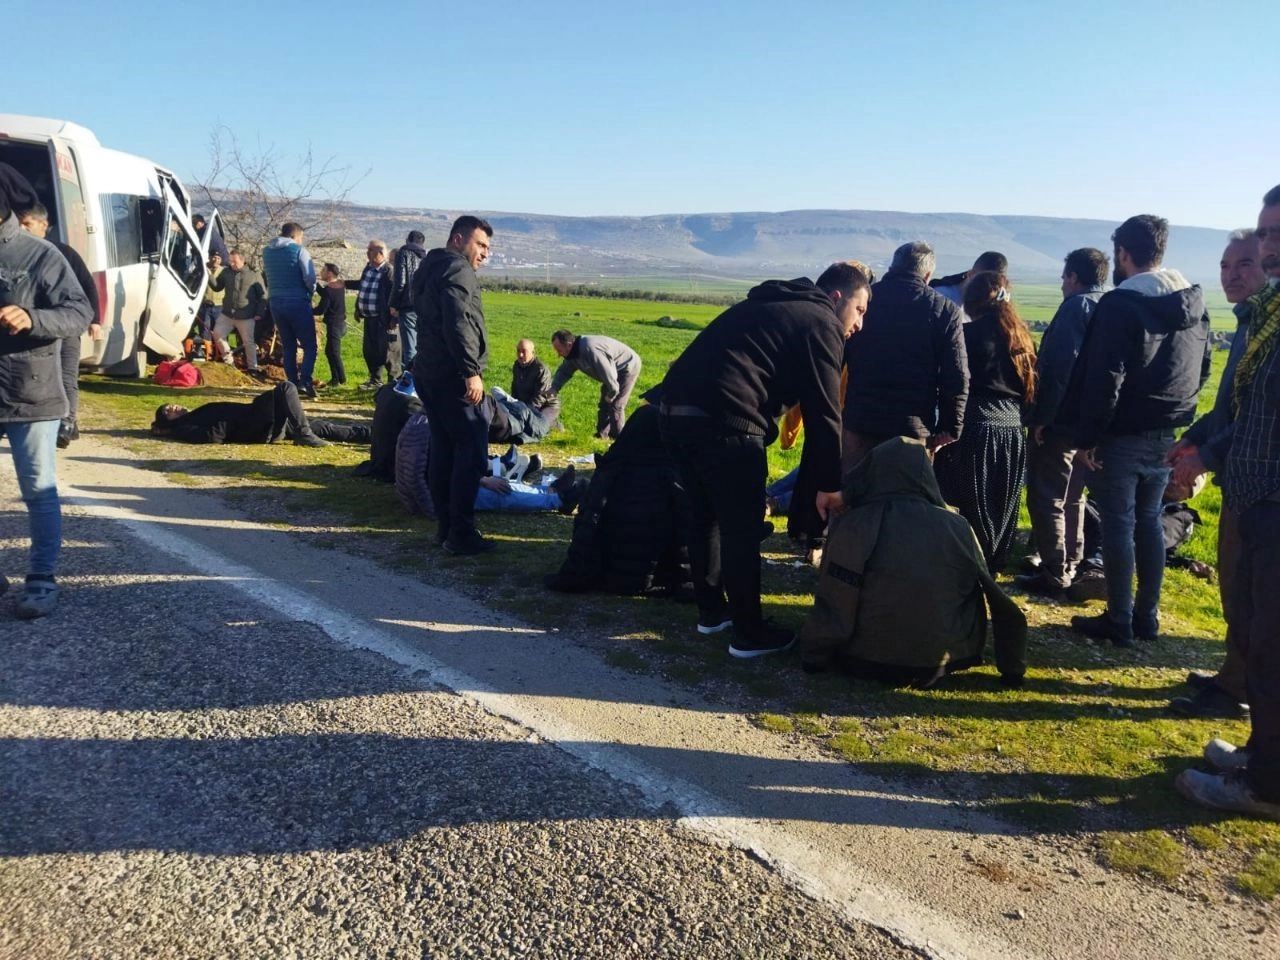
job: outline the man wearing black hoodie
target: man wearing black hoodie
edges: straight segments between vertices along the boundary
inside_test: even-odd
[[[730,655],[747,659],[789,649],[795,635],[765,622],[761,613],[759,539],[764,509],[767,466],[765,448],[779,435],[775,421],[784,407],[799,404],[807,430],[800,470],[809,490],[817,490],[816,506],[823,517],[840,505],[840,435],[839,387],[843,342],[860,326],[870,295],[868,277],[852,264],[836,263],[813,282],[807,279],[767,282],[751,290],[746,300],[726,310],[702,331],[671,366],[661,388],[661,428],[691,500],[693,523],[688,539],[698,610],[698,632],[707,635],[734,628]]]
[[[424,234],[416,229],[408,233],[406,242],[396,252],[393,273],[390,314],[398,322],[402,355],[402,368],[407,371],[412,371],[417,345],[417,316],[413,302],[412,282],[417,269],[426,255]]]
[[[476,269],[487,259],[493,230],[488,222],[466,214],[454,222],[446,246],[429,251],[413,277],[413,299],[418,321],[419,344],[413,370],[416,388],[432,426],[428,483],[438,519],[437,541],[449,554],[470,555],[493,550],[493,543],[480,535],[474,525],[474,505],[480,480],[487,467],[487,425],[482,404],[485,394],[483,375],[487,367],[487,333]]]
[[[1108,605],[1102,615],[1071,618],[1073,630],[1123,647],[1132,646],[1134,637],[1151,640],[1158,635],[1158,608],[1166,554],[1160,521],[1162,499],[1170,472],[1165,456],[1177,428],[1189,425],[1194,417],[1198,395],[1210,372],[1209,320],[1200,287],[1191,285],[1178,271],[1161,267],[1168,237],[1168,221],[1150,214],[1128,218],[1113,234],[1115,289],[1100,298],[1082,350],[1075,433],[1084,464],[1097,472],[1090,484],[1100,511]],[[1136,599],[1133,587],[1135,567],[1138,581]]]

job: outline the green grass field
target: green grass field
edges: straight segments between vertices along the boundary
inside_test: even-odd
[[[1270,898],[1280,885],[1280,826],[1209,814],[1184,802],[1172,790],[1173,775],[1194,762],[1205,742],[1216,735],[1243,743],[1246,723],[1175,720],[1163,709],[1169,698],[1186,692],[1181,682],[1188,669],[1215,669],[1221,658],[1223,629],[1217,587],[1179,570],[1169,570],[1164,593],[1161,640],[1131,651],[1081,641],[1065,628],[1070,615],[1086,608],[1024,601],[1031,627],[1028,682],[1023,690],[1004,691],[990,666],[959,674],[935,690],[894,689],[831,677],[807,678],[790,658],[732,661],[719,638],[709,641],[693,633],[694,610],[669,601],[597,595],[567,598],[544,591],[541,577],[560,566],[572,521],[556,514],[482,516],[482,529],[501,543],[497,556],[454,560],[441,553],[431,540],[432,525],[404,514],[390,488],[355,479],[350,470],[364,452],[340,445],[317,451],[282,445],[262,447],[189,447],[149,439],[144,432],[156,405],[175,396],[151,383],[85,378],[82,420],[127,447],[141,462],[278,518],[331,517],[356,531],[328,538],[317,546],[370,553],[391,567],[456,587],[543,628],[572,623],[596,638],[605,659],[623,669],[660,674],[729,703],[780,736],[808,738],[865,770],[995,810],[1026,831],[1061,833],[1095,850],[1102,862],[1168,883],[1198,883],[1214,897],[1233,890]],[[508,386],[516,340],[529,336],[554,369],[549,337],[559,327],[617,337],[640,351],[645,363],[637,394],[661,380],[668,363],[720,307],[490,293],[485,296],[491,347],[488,383]],[[798,628],[812,602],[815,571],[801,565],[780,532],[765,543],[765,613]],[[563,391],[565,431],[538,447],[551,469],[605,446],[591,439],[599,386],[579,376]],[[1205,521],[1185,552],[1214,563],[1219,495],[1212,485],[1194,503]],[[326,394],[311,411],[366,416],[371,397],[351,387]],[[1060,296],[1053,287],[1019,288],[1015,299],[1030,319],[1050,316]],[[364,379],[357,325],[343,344],[351,384]],[[798,457],[770,448],[771,475],[781,475]],[[189,406],[232,391],[208,388],[184,393]],[[1201,407],[1210,405],[1216,378],[1203,393]],[[1215,379],[1226,354],[1216,354]],[[322,358],[316,377],[327,378]]]

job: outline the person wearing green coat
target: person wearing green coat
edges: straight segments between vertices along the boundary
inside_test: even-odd
[[[968,521],[945,507],[923,442],[898,436],[876,446],[846,477],[842,492],[845,508],[831,523],[813,608],[800,635],[803,668],[808,672],[839,670],[859,676],[928,687],[948,673],[980,664],[987,637],[988,611],[993,625],[996,664],[1005,686],[1021,686],[1025,672],[1026,618],[1016,604],[1004,594],[990,575]]]

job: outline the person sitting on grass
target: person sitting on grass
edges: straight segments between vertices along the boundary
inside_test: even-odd
[[[813,608],[801,632],[802,665],[806,672],[842,671],[854,676],[929,687],[951,672],[982,663],[989,609],[993,626],[996,664],[1005,686],[1021,686],[1025,672],[1026,620],[1020,608],[997,587],[967,520],[946,508],[923,441],[897,436],[873,448],[846,476],[842,493],[846,510],[832,519]]]
[[[477,511],[501,511],[528,512],[555,510],[567,515],[573,512],[587,487],[587,481],[576,476],[575,468],[571,466],[562,476],[550,483],[533,484],[503,476],[486,476],[481,479],[474,506]],[[412,415],[401,431],[396,444],[395,465],[396,492],[409,513],[436,516],[427,481],[429,463],[431,426],[425,413]]]
[[[370,427],[362,424],[347,424],[305,417],[295,384],[285,382],[257,396],[252,402],[220,401],[205,404],[193,410],[171,403],[159,405],[150,429],[152,435],[181,442],[205,444],[240,443],[273,443],[288,439],[301,446],[324,447],[331,441],[354,443],[369,443],[371,435]]]

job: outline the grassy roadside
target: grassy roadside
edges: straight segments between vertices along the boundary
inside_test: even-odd
[[[404,515],[391,488],[357,479],[350,471],[364,451],[339,445],[316,451],[289,446],[191,447],[153,440],[144,433],[156,405],[177,400],[189,406],[257,386],[211,387],[181,395],[149,383],[85,379],[83,427],[124,447],[140,464],[229,498],[259,516],[299,525],[319,548],[357,552],[408,573],[455,586],[541,627],[574,626],[607,661],[623,669],[661,674],[750,715],[777,736],[806,738],[868,771],[941,796],[992,809],[1026,830],[1072,837],[1109,865],[1214,898],[1235,891],[1268,899],[1280,889],[1280,825],[1219,817],[1186,804],[1172,791],[1172,779],[1214,735],[1240,742],[1248,735],[1245,723],[1174,720],[1162,710],[1169,697],[1181,694],[1186,669],[1214,669],[1222,654],[1222,622],[1216,587],[1179,570],[1168,571],[1162,614],[1163,638],[1134,651],[1118,650],[1075,639],[1065,628],[1080,607],[1024,602],[1032,626],[1027,687],[1018,691],[1002,690],[991,667],[970,671],[931,691],[893,689],[835,678],[803,676],[792,661],[739,662],[725,657],[723,643],[691,636],[692,611],[669,601],[603,596],[565,598],[542,590],[541,576],[559,567],[572,525],[559,515],[490,515],[482,525],[502,543],[500,556],[452,559],[435,549],[427,522]],[[638,349],[646,361],[640,389],[659,381],[668,362],[719,307],[486,294],[491,336],[490,382],[505,385],[516,340],[527,335],[553,360],[547,341],[556,327],[615,335]],[[765,543],[766,612],[798,628],[811,601],[814,571],[798,566],[783,535]],[[564,391],[566,431],[539,447],[551,468],[600,447],[591,438],[597,390],[579,377]],[[1218,502],[1216,487],[1195,502],[1205,521],[1187,553],[1213,562]],[[307,408],[317,415],[367,416],[370,398],[348,387]],[[344,343],[350,383],[362,380],[357,327]],[[796,456],[771,450],[771,472],[786,471]]]

